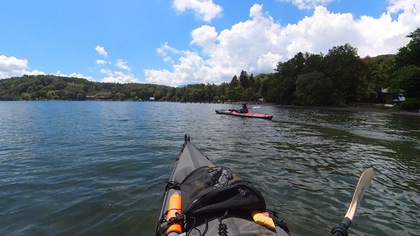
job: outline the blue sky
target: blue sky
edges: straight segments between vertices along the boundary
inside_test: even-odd
[[[176,86],[194,83],[215,83],[228,82],[242,70],[255,74],[271,73],[279,61],[285,62],[299,52],[327,53],[330,48],[348,43],[358,48],[360,57],[397,53],[398,48],[406,45],[408,40],[405,36],[420,26],[420,0],[228,0],[150,0],[146,1],[126,0],[59,0],[16,0],[10,1],[0,0],[0,79],[27,74],[51,74],[84,78],[94,81],[126,83],[130,82],[158,84]]]

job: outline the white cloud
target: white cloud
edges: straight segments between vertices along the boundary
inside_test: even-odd
[[[351,13],[331,13],[324,7],[320,6],[315,8],[314,14],[310,17],[306,17],[295,25],[287,25],[282,31],[287,34],[290,40],[286,41],[288,58],[299,51],[306,51],[316,53],[325,52],[334,46],[340,45],[348,43],[358,48],[358,52],[361,57],[385,54],[396,54],[399,48],[407,44],[409,39],[405,37],[408,33],[414,30],[420,23],[420,14],[414,14],[409,10],[404,10],[398,15],[397,20],[393,20],[389,12],[384,13],[378,18],[367,16],[363,16],[356,20]]]
[[[191,35],[192,39],[190,44],[197,45],[202,49],[201,56],[198,52],[186,51],[180,51],[172,48],[167,44],[159,49],[161,55],[173,54],[180,57],[178,61],[173,64],[173,71],[145,70],[146,81],[152,83],[164,84],[174,86],[193,83],[219,83],[225,81],[230,81],[235,74],[239,74],[241,70],[247,70],[252,72],[251,73],[272,71],[283,56],[276,52],[282,49],[279,43],[278,44],[281,31],[281,27],[273,21],[271,17],[264,17],[260,11],[262,6],[256,4],[250,11],[251,20],[234,25],[231,29],[222,30],[219,35],[214,27],[205,25],[192,31]]]
[[[58,71],[53,74],[53,75],[65,77],[70,77],[86,79],[91,81],[95,81],[95,79],[94,78],[90,76],[86,76],[80,73],[77,73],[65,74],[60,71]]]
[[[176,49],[171,47],[166,41],[160,48],[156,49],[156,52],[162,57],[164,62],[174,63],[170,54],[176,54],[180,53],[180,51]]]
[[[118,59],[116,65],[118,68],[123,69],[129,71],[132,69],[127,65],[127,61],[123,61],[122,59]]]
[[[71,73],[69,76],[69,77],[73,77],[86,79],[91,81],[95,81],[95,79],[93,77],[84,75],[80,73]]]
[[[271,73],[279,61],[285,62],[299,52],[321,53],[326,54],[332,47],[348,43],[357,48],[360,57],[397,53],[399,48],[406,45],[410,39],[404,37],[420,25],[420,15],[416,11],[416,6],[411,0],[390,0],[390,8],[379,17],[363,16],[357,19],[350,13],[333,13],[323,6],[315,6],[313,15],[304,18],[295,24],[281,25],[270,16],[267,12],[263,12],[263,6],[259,4],[253,5],[250,9],[249,20],[235,24],[229,29],[222,30],[218,33],[215,27],[207,25],[202,26],[192,31],[190,44],[197,46],[197,51],[177,50],[166,43],[156,51],[167,61],[172,63],[172,70],[144,70],[145,77],[148,82],[174,86],[195,83],[219,83],[231,80],[234,75],[239,75],[240,71],[244,70],[255,75],[262,73]],[[303,1],[307,3],[322,2],[328,1]]]
[[[317,6],[324,6],[333,1],[334,0],[279,0],[277,1],[286,2],[290,2],[295,5],[300,9],[309,9],[313,8]]]
[[[100,72],[105,75],[101,82],[118,83],[139,83],[139,81],[133,74],[129,74],[119,71],[114,71],[107,69],[101,69]]]
[[[317,6],[312,16],[306,17],[294,25],[288,25],[281,30],[286,36],[282,42],[286,47],[285,53],[289,59],[290,58],[299,51],[316,53],[325,52],[334,46],[350,43],[355,46],[352,41],[361,38],[361,34],[356,27],[356,22],[350,13],[337,14],[329,12],[325,7]]]
[[[19,59],[15,57],[9,57],[2,55],[0,55],[0,79],[8,78],[16,76],[31,75],[43,75],[47,74],[43,72],[38,70],[29,70],[28,64],[28,60],[24,59]],[[94,81],[94,77],[86,76],[82,74],[78,73],[65,74],[60,72],[59,70],[55,73],[52,74],[58,76],[72,77],[88,79],[89,80]]]
[[[96,64],[103,65],[110,63],[104,60],[96,60]]]
[[[106,68],[100,68],[100,73],[105,75],[106,76],[101,79],[101,82],[120,83],[139,83],[139,81],[133,74],[120,71],[116,71]],[[128,62],[121,59],[118,59],[115,65],[117,68],[122,69],[130,73],[131,69],[127,64]],[[110,64],[111,64],[111,62],[103,60],[98,60],[95,62],[99,65],[104,66]],[[107,55],[105,51],[102,47],[97,46],[97,50],[101,55],[101,52],[105,52],[106,56]]]
[[[131,67],[127,66],[128,62],[123,60],[124,59],[118,59],[115,64],[116,67],[120,69],[124,70],[127,72],[120,71],[116,71],[106,68],[108,64],[108,66],[113,63],[105,60],[98,60],[97,59],[96,64],[101,65],[100,73],[106,76],[101,79],[101,82],[120,83],[139,83],[139,81],[132,73],[128,73],[131,71]],[[98,46],[95,48],[98,53],[106,57],[108,57],[108,55],[104,48],[100,46]]]
[[[216,4],[211,0],[174,0],[173,2],[173,6],[176,10],[176,11],[181,13],[187,10],[193,10],[195,13],[196,17],[207,22],[209,22],[213,19],[221,16],[221,13],[223,9],[222,7]]]
[[[11,56],[12,57],[8,57],[4,55],[0,55],[0,79],[3,79],[17,76],[21,76],[25,74],[28,75],[35,75],[46,74],[43,72],[38,70],[34,70],[30,71],[29,68],[27,59],[19,59],[15,57]]]
[[[420,13],[418,8],[420,7],[420,2],[417,0],[388,0],[389,4],[390,4],[388,8],[387,9],[389,13],[396,13],[402,10],[407,11],[412,11],[412,13]]]
[[[95,48],[96,51],[101,55],[105,57],[108,57],[108,55],[104,47],[97,45]]]
[[[236,74],[243,70],[253,73],[272,70],[275,66],[283,57],[282,52],[284,46],[280,43],[282,38],[281,26],[274,22],[271,16],[266,16],[261,12],[262,6],[256,3],[250,10],[250,15],[251,19],[244,22],[238,23],[231,28],[221,31],[217,38],[217,45],[215,50],[213,51],[209,60],[209,64],[214,65],[223,70],[224,68],[232,70]],[[266,65],[258,64],[258,61],[265,60],[270,57],[274,60]]]
[[[147,83],[158,84],[162,84],[166,85],[173,86],[185,85],[193,83],[218,83],[221,79],[222,74],[215,70],[206,63],[196,52],[192,52],[184,51],[185,52],[180,52],[181,56],[178,64],[173,65],[173,72],[166,70],[144,70],[145,75]],[[232,71],[227,71],[228,74],[232,75]]]
[[[199,46],[202,47],[204,52],[208,54],[209,54],[216,49],[216,44],[215,44],[218,34],[216,31],[215,27],[206,25],[205,25],[193,30],[191,34],[192,40],[190,44],[194,44]]]

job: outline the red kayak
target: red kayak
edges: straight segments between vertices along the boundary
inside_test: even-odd
[[[221,114],[237,116],[244,117],[255,118],[272,119],[273,115],[269,114],[257,113],[247,112],[249,113],[242,113],[231,110],[227,110],[221,109],[220,110],[216,110],[214,111],[218,114]]]

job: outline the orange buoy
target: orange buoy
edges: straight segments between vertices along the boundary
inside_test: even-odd
[[[169,202],[167,218],[165,219],[168,220],[172,218],[172,217],[176,217],[179,214],[181,214],[182,200],[181,196],[179,192],[176,192],[171,195]],[[182,233],[182,221],[177,221],[170,225],[166,232],[167,235],[174,232],[178,233]]]

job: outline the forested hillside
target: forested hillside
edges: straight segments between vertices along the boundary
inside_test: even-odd
[[[408,35],[410,41],[406,46],[401,48],[396,55],[385,55],[374,57],[360,58],[357,53],[357,49],[349,44],[333,47],[325,54],[297,53],[294,57],[285,62],[279,62],[273,73],[255,75],[242,71],[239,76],[234,75],[230,82],[218,85],[212,84],[195,84],[177,88],[160,85],[138,83],[124,84],[93,82],[85,79],[62,77],[51,75],[24,76],[0,80],[0,100],[148,100],[152,97],[159,101],[202,102],[251,101],[262,101],[283,104],[327,106],[341,106],[356,102],[379,103],[389,102],[392,98],[396,98],[398,94],[403,93],[407,100],[400,105],[406,110],[415,110],[420,108],[420,28]]]

